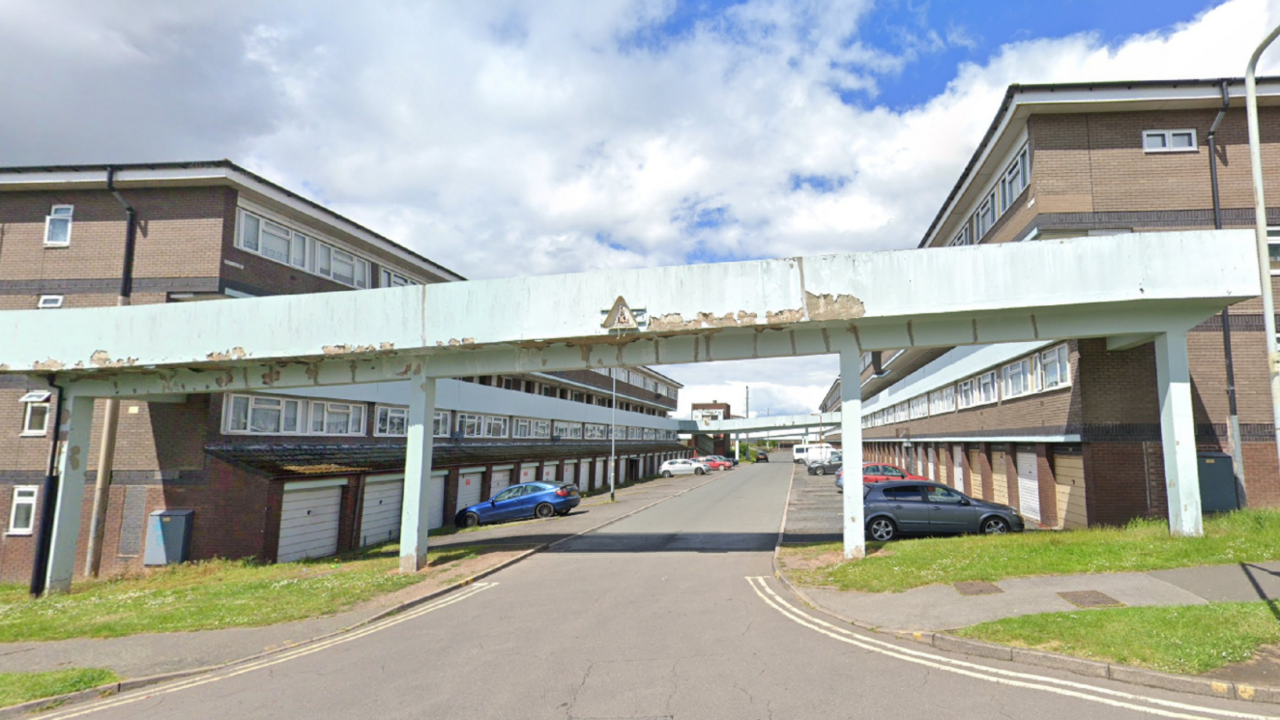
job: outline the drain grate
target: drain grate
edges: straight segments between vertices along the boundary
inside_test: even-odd
[[[953,583],[953,586],[961,596],[975,596],[999,594],[1003,592],[1001,588],[992,583],[979,581],[964,581]]]
[[[1094,590],[1061,592],[1058,595],[1075,606],[1083,608],[1124,607],[1125,604],[1101,592]]]

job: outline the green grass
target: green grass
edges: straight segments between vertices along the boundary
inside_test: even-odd
[[[120,680],[111,670],[91,668],[75,668],[45,672],[13,673],[0,673],[0,707],[5,707],[34,700],[76,692],[96,687]]]
[[[81,637],[110,638],[146,632],[172,632],[266,625],[337,613],[368,599],[412,585],[431,575],[450,571],[451,564],[482,553],[479,547],[446,548],[428,553],[428,572],[402,575],[398,571],[398,547],[394,542],[336,558],[262,566],[249,561],[212,560],[168,567],[133,577],[77,582],[70,593],[31,600],[24,585],[0,585],[0,642],[41,641]]]
[[[783,547],[782,558],[789,575],[801,584],[871,592],[899,592],[920,586],[961,581],[996,581],[1008,578],[1042,575],[1143,571],[1192,566],[1266,561],[1280,558],[1280,510],[1248,510],[1205,518],[1203,538],[1171,538],[1164,520],[1136,520],[1124,528],[1094,528],[1057,532],[1042,531],[998,536],[969,536],[909,539],[886,544],[867,543],[868,557],[860,561],[823,563],[823,557],[839,558],[840,543]]]
[[[1200,674],[1225,665],[1247,661],[1259,646],[1280,643],[1280,611],[1266,602],[1181,606],[1120,608],[1023,616],[981,624],[956,631],[958,635],[1004,644],[1043,650],[1096,660],[1114,662],[1181,674]]]

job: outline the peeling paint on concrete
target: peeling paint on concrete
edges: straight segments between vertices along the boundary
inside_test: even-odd
[[[77,471],[81,469],[81,457],[83,453],[82,447],[78,445],[72,445],[67,448],[66,460],[70,470]]]
[[[63,369],[65,366],[62,362],[51,358],[44,361],[35,361],[32,366],[34,370],[54,370],[54,371]]]
[[[247,353],[243,347],[238,346],[229,350],[218,352],[211,352],[206,355],[206,359],[210,361],[218,362],[230,360],[241,360],[247,357]]]
[[[389,351],[394,350],[395,346],[394,343],[388,342],[383,342],[379,344],[382,351]]]
[[[856,319],[864,316],[865,310],[863,302],[857,297],[847,294],[815,294],[805,291],[805,306],[809,319],[815,321]]]
[[[321,349],[325,355],[337,355],[355,353],[370,353],[379,350],[373,345],[350,345],[344,344],[342,345],[331,345],[325,346]]]
[[[740,310],[736,313],[729,312],[722,315],[706,312],[700,312],[692,319],[686,321],[681,313],[671,313],[651,318],[646,329],[652,332],[664,332],[684,330],[695,330],[730,327],[738,327],[755,325],[759,314]]]
[[[267,385],[271,385],[281,379],[281,370],[277,367],[272,367],[262,374],[262,382]]]
[[[804,310],[800,309],[790,309],[779,311],[771,311],[766,313],[766,319],[769,324],[788,324],[802,322],[805,318]]]

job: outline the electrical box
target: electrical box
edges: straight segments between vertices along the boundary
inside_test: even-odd
[[[1199,482],[1202,511],[1206,513],[1232,511],[1238,509],[1239,503],[1237,488],[1231,455],[1223,453],[1199,453],[1198,458]]]
[[[148,519],[144,556],[144,564],[148,566],[157,566],[184,562],[189,559],[193,511],[167,509],[152,512]]]

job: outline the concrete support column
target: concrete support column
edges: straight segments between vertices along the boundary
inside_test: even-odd
[[[846,559],[862,559],[865,555],[865,524],[862,469],[863,459],[861,416],[861,391],[857,382],[841,383],[842,417],[841,429],[842,443],[842,464],[844,469],[843,522],[844,555]],[[858,378],[861,370],[861,351],[856,341],[851,348],[843,349],[840,353],[841,378]]]
[[[47,573],[45,594],[69,592],[74,574],[75,558],[81,523],[81,517],[94,408],[94,398],[70,396],[65,399],[65,425],[59,430],[66,435],[58,463],[59,482]],[[42,502],[53,502],[54,498],[41,498]]]
[[[1170,532],[1174,536],[1198,537],[1203,535],[1194,421],[1192,405],[1188,356],[1185,331],[1173,331],[1157,335],[1155,339],[1156,364],[1163,452]]]
[[[428,489],[432,472],[433,443],[431,430],[436,398],[436,380],[432,378],[420,378],[410,385],[405,474],[400,539],[400,572],[416,572],[426,565],[428,551],[429,513],[426,503],[429,497]]]

